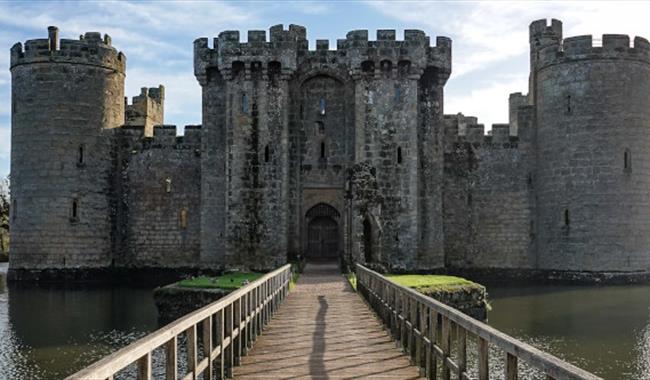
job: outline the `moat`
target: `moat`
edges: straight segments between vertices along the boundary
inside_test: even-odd
[[[158,324],[151,288],[102,287],[80,288],[6,286],[4,280],[7,264],[0,265],[0,339],[0,379],[58,379],[79,369],[118,348],[157,328]],[[608,379],[640,380],[650,378],[650,286],[603,287],[581,286],[539,286],[535,287],[488,287],[493,308],[489,315],[491,325],[511,335]]]

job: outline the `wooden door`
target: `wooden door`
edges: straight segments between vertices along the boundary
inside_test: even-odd
[[[307,254],[309,258],[321,258],[332,259],[338,257],[339,253],[339,236],[338,225],[336,221],[330,217],[326,216],[322,216],[314,219],[308,224],[308,247]]]

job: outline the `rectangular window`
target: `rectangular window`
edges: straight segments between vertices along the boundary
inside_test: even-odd
[[[248,113],[249,111],[249,105],[248,98],[246,94],[242,94],[241,101],[241,109],[242,113]]]
[[[570,223],[569,211],[570,210],[566,209],[564,211],[564,225],[567,227],[569,227]]]
[[[77,158],[77,166],[84,166],[85,164],[85,147],[83,144],[78,147]]]
[[[70,216],[70,221],[74,223],[79,221],[79,200],[77,199],[73,199],[71,207]]]
[[[181,230],[182,229],[186,229],[188,224],[188,210],[184,208],[180,211],[179,221]]]
[[[319,101],[319,111],[320,115],[325,115],[326,113],[326,100],[323,98],[322,97]]]

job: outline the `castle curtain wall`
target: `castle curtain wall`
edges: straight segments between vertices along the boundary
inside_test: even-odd
[[[121,249],[116,252],[116,264],[122,266],[147,267],[192,267],[198,265],[200,256],[201,216],[200,198],[201,190],[201,129],[194,126],[186,126],[184,136],[177,138],[175,126],[156,126],[153,137],[145,137],[146,128],[142,127],[125,128],[117,132],[117,144],[122,148],[118,158],[120,166],[120,185],[122,201],[119,207],[118,235],[122,236]]]

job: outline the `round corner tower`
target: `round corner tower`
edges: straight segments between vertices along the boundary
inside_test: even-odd
[[[562,24],[555,19],[549,27],[544,20],[532,22],[530,29],[531,57],[531,93],[536,107],[537,167],[535,190],[537,194],[537,234],[538,265],[540,269],[607,272],[630,271],[647,271],[650,267],[650,163],[647,159],[650,155],[650,45],[646,39],[636,37],[632,46],[627,35],[604,35],[601,44],[588,35],[562,39]]]
[[[29,40],[23,45],[17,42],[11,49],[12,99],[12,145],[11,159],[12,203],[11,228],[12,232],[10,268],[14,270],[26,268],[31,269],[95,267],[109,266],[111,262],[111,201],[110,180],[112,164],[111,155],[111,129],[121,126],[124,121],[124,96],[125,56],[112,47],[110,37],[93,32],[80,36],[79,40],[59,39],[57,27],[48,27],[48,38]]]

